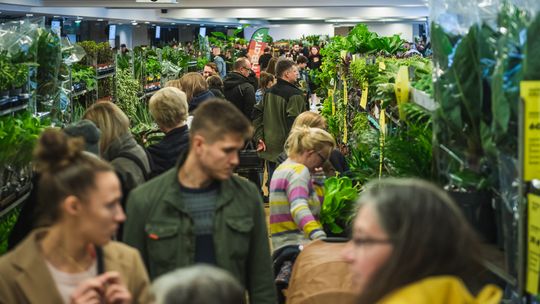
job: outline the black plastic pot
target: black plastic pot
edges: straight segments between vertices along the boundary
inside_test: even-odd
[[[0,91],[0,99],[4,99],[9,97],[10,93],[9,95],[9,90],[4,90],[6,91]]]
[[[14,88],[10,90],[9,93],[10,96],[17,96],[21,94],[22,90],[22,88]]]
[[[468,221],[483,239],[486,243],[497,244],[497,239],[498,229],[496,223],[496,217],[495,212],[492,206],[492,197],[491,192],[486,191],[470,192],[457,192],[447,191],[456,202],[461,209],[464,215]]]

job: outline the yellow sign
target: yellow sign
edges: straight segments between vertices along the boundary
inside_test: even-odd
[[[343,91],[344,97],[343,95],[344,104],[347,105],[348,103],[348,92],[347,81],[344,76],[342,79],[343,81]]]
[[[380,111],[379,123],[380,127],[380,147],[379,174],[379,178],[382,178],[382,174],[384,159],[384,148],[386,129],[386,123],[385,108]]]
[[[527,234],[528,236],[527,270],[526,285],[526,290],[531,294],[535,295],[539,293],[540,260],[540,196],[533,194],[527,194],[528,201],[528,226]]]
[[[345,108],[344,115],[344,120],[343,118],[344,124],[343,133],[343,143],[346,144],[348,140],[348,135],[347,116],[347,112],[348,96],[348,92],[347,81],[345,77],[342,78],[343,82],[343,91],[344,96],[343,96]]]
[[[524,153],[524,162],[523,160],[524,173],[523,177],[525,181],[529,181],[540,178],[540,81],[521,81],[521,97],[524,103],[524,145],[523,149]]]
[[[328,89],[328,98],[330,99],[332,111],[332,115],[335,115],[336,109],[334,101],[334,90],[332,89]]]
[[[364,109],[368,108],[367,107],[368,98],[369,86],[368,82],[364,82],[362,89],[362,93],[360,102],[360,106]]]
[[[384,71],[386,68],[385,62],[384,61],[380,61],[382,62],[379,62],[379,71]]]
[[[395,92],[398,105],[399,109],[399,113],[400,119],[405,119],[405,114],[402,110],[401,104],[409,101],[409,89],[410,85],[409,80],[409,72],[407,66],[400,66],[396,77],[395,84]]]
[[[385,109],[382,109],[380,112],[379,122],[380,128],[381,133],[386,134],[386,122]]]

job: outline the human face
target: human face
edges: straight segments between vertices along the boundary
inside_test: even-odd
[[[203,71],[203,76],[205,79],[211,76],[215,73],[213,69],[212,68],[208,66],[204,66]]]
[[[393,247],[390,242],[387,234],[380,225],[377,213],[373,204],[368,203],[361,208],[354,222],[353,233],[353,238],[346,246],[342,252],[343,258],[350,264],[350,268],[353,274],[353,281],[361,294],[377,272],[387,261],[392,253]]]
[[[303,164],[308,168],[311,173],[314,173],[316,168],[321,168],[328,159],[330,154],[330,150],[329,149],[325,149],[320,151],[312,150],[311,150],[304,152],[304,160]]]
[[[318,49],[316,47],[312,47],[311,50],[311,54],[313,55],[317,55],[318,53]]]
[[[226,134],[221,138],[211,143],[206,141],[204,138],[200,138],[201,142],[197,145],[196,150],[201,167],[208,177],[217,180],[225,180],[230,178],[239,162],[239,151],[244,147],[244,138],[239,134]]]
[[[298,68],[295,66],[292,67],[284,73],[283,78],[290,83],[295,83],[299,76]]]
[[[241,69],[241,72],[243,76],[248,77],[250,75],[252,66],[250,62],[247,60],[245,60],[244,65]]]
[[[95,188],[90,190],[85,200],[80,203],[80,212],[77,213],[77,220],[81,235],[90,243],[101,246],[109,242],[118,229],[119,224],[125,221],[126,217],[121,205],[122,194],[119,179],[113,171],[97,173],[95,179]]]

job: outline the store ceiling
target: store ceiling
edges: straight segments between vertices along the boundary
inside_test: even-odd
[[[154,3],[149,0],[91,0],[87,1],[75,0],[0,0],[0,11],[23,12],[30,12],[36,14],[71,16],[80,16],[90,18],[104,18],[110,20],[133,20],[163,23],[173,22],[186,23],[227,24],[261,24],[290,22],[303,23],[343,23],[366,22],[412,22],[425,21],[428,14],[426,0],[175,0],[158,0]]]

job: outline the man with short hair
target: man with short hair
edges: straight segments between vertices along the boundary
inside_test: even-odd
[[[156,178],[132,191],[128,199],[127,210],[128,219],[124,229],[124,241],[139,250],[152,279],[171,270],[199,263],[211,264],[228,271],[245,287],[249,294],[250,303],[276,303],[276,298],[265,216],[261,199],[255,185],[241,177],[233,176],[233,170],[239,163],[238,153],[244,146],[245,140],[251,137],[252,125],[238,109],[228,102],[221,100],[208,100],[196,109],[190,130],[190,147],[187,153],[180,157],[178,165]]]
[[[231,102],[250,120],[256,100],[255,97],[255,89],[249,78],[252,71],[251,68],[251,64],[246,57],[240,57],[235,62],[233,68],[233,72],[229,73],[223,82],[224,84],[224,95],[227,100]]]
[[[221,56],[221,51],[220,47],[215,47],[212,49],[212,53],[214,57],[213,60],[213,62],[217,65],[217,69],[221,78],[223,79],[226,75],[226,64],[224,60]]]
[[[276,69],[277,83],[265,93],[263,101],[255,106],[253,115],[255,128],[255,133],[254,138],[259,144],[260,156],[266,160],[268,165],[269,181],[276,165],[277,157],[284,151],[284,144],[287,138],[294,120],[298,115],[306,110],[306,103],[302,91],[294,85],[299,75],[297,67],[293,61],[286,59],[280,59],[276,64]]]

